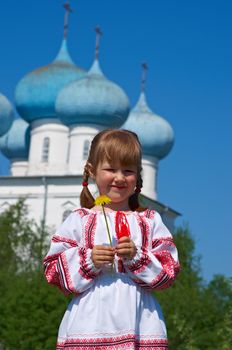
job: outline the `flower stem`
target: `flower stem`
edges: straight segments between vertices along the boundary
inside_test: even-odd
[[[102,208],[106,224],[108,236],[111,247],[112,247],[112,241],[111,237],[108,223],[104,207],[104,205],[102,205]]]

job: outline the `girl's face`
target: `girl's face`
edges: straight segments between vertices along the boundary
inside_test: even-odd
[[[115,162],[110,164],[108,161],[104,161],[98,165],[95,175],[95,179],[100,195],[105,195],[109,197],[112,202],[108,205],[111,209],[118,210],[130,210],[128,203],[128,199],[134,192],[136,186],[137,178],[137,166],[123,166]]]

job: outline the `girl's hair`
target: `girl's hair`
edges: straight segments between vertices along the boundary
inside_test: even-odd
[[[131,210],[136,211],[145,210],[140,207],[138,197],[142,187],[142,183],[141,170],[142,170],[141,161],[142,156],[141,147],[138,137],[135,133],[127,130],[111,129],[107,129],[98,133],[93,139],[91,145],[87,162],[84,169],[83,178],[83,188],[80,197],[80,202],[82,207],[91,208],[94,206],[94,199],[88,188],[88,179],[91,173],[95,173],[99,164],[106,160],[110,164],[116,161],[122,166],[127,166],[136,165],[137,169],[137,182],[135,192],[129,197],[129,206]]]

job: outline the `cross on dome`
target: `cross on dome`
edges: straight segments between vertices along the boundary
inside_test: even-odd
[[[95,29],[96,34],[96,38],[95,53],[95,59],[97,59],[98,61],[99,56],[100,40],[100,38],[103,34],[100,27],[98,25]]]
[[[66,1],[63,5],[63,6],[65,9],[64,24],[64,38],[67,38],[68,32],[68,26],[69,14],[73,11],[70,6],[70,1]]]
[[[148,68],[148,66],[146,62],[145,62],[141,64],[142,68],[142,72],[141,85],[141,92],[144,92],[145,90],[146,77]]]

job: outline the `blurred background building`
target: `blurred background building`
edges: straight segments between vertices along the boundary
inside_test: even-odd
[[[137,133],[142,145],[143,155],[143,186],[141,194],[142,205],[155,209],[160,212],[166,224],[172,229],[174,225],[174,221],[179,213],[158,201],[157,188],[157,178],[159,161],[168,155],[172,148],[174,141],[174,134],[171,126],[165,119],[157,115],[150,109],[146,100],[145,88],[147,65],[143,63],[142,68],[141,88],[137,104],[131,108],[129,100],[124,90],[104,75],[99,62],[99,53],[101,30],[96,28],[96,42],[94,59],[91,68],[87,71],[77,66],[70,56],[67,45],[69,2],[65,2],[64,34],[60,49],[54,60],[48,65],[38,68],[24,76],[18,83],[15,89],[15,106],[0,92],[0,151],[11,161],[10,176],[0,176],[0,212],[23,196],[26,200],[30,215],[37,221],[52,227],[58,227],[72,209],[79,206],[79,198],[82,187],[82,175],[92,138],[100,131],[109,127],[127,129]],[[89,189],[96,195],[96,189],[93,182]],[[16,116],[14,110],[18,111]]]

